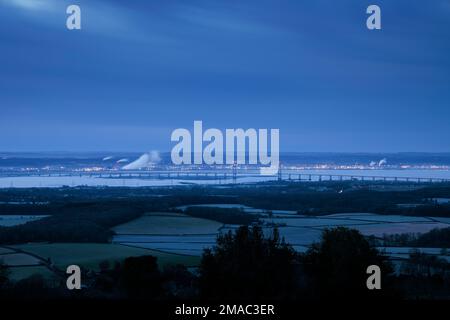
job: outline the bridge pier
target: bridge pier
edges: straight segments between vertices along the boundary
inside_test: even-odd
[[[138,171],[123,171],[109,170],[94,172],[89,171],[83,172],[78,171],[70,172],[60,172],[56,171],[52,172],[36,172],[29,174],[29,176],[38,177],[80,177],[103,178],[119,179],[130,178],[172,179],[176,178],[180,179],[196,177],[200,179],[204,177],[217,180],[228,179],[232,179],[237,182],[237,168],[235,165],[232,170],[202,170],[185,170]],[[356,175],[344,174],[316,173],[286,172],[283,176],[279,170],[278,175],[278,181],[313,181],[317,182],[334,181],[377,181],[392,182],[423,183],[445,183],[450,182],[450,179],[439,177],[430,177],[398,176],[369,175]],[[243,172],[242,176],[250,175],[254,176],[254,169]],[[13,174],[10,176],[17,176],[17,174]]]

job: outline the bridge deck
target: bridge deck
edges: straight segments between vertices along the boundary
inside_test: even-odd
[[[198,178],[204,178],[221,180],[226,179],[237,179],[245,177],[262,177],[258,170],[252,169],[250,170],[181,170],[177,171],[173,170],[137,171],[126,171],[108,170],[91,172],[85,171],[74,171],[54,172],[50,171],[38,172],[8,172],[0,173],[0,177],[34,177],[39,176],[44,177],[46,176],[53,177],[57,176],[62,177],[73,177],[77,176],[103,178],[107,178],[124,179],[128,178],[155,179],[175,179]],[[383,181],[416,182],[421,183],[430,182],[450,182],[450,179],[430,177],[415,177],[387,175],[372,175],[336,174],[308,173],[304,171],[298,172],[290,171],[288,172],[282,172],[276,175],[266,177],[271,177],[285,181],[346,181],[350,180],[369,181]]]

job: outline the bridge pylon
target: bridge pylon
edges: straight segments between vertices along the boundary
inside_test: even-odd
[[[232,173],[233,177],[233,184],[236,184],[237,182],[237,162],[235,161],[233,165]]]

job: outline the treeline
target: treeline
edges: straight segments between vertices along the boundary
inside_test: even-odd
[[[105,242],[112,236],[111,227],[131,220],[144,212],[155,211],[166,211],[177,206],[195,204],[236,203],[267,210],[281,209],[286,210],[294,210],[302,214],[318,215],[347,212],[370,212],[382,214],[390,214],[450,217],[450,205],[430,203],[427,199],[435,197],[450,197],[450,187],[446,185],[425,187],[420,189],[403,191],[373,191],[362,183],[357,184],[349,182],[321,183],[286,183],[279,185],[228,188],[228,189],[197,186],[191,187],[159,188],[100,188],[14,189],[0,190],[0,198],[4,203],[0,205],[0,214],[45,214],[51,217],[14,227],[0,227],[0,244],[7,244],[34,241]],[[215,220],[227,224],[250,225],[259,217],[234,209],[191,207],[185,213],[195,217]],[[399,207],[398,203],[420,204],[412,207]],[[427,239],[420,243],[437,243],[436,240]],[[16,202],[25,204],[5,204],[7,202]]]
[[[58,212],[46,218],[11,227],[0,227],[0,244],[10,244],[30,242],[93,242],[104,243],[109,241],[113,234],[110,228],[116,225],[124,223],[137,218],[145,212],[160,209],[166,209],[158,204],[150,202],[109,201],[105,202],[69,203],[60,207]]]
[[[398,191],[404,184],[399,183],[367,182],[335,182],[293,183],[285,182],[281,185],[276,183],[265,185],[257,185],[253,188],[248,186],[237,186],[233,188],[217,188],[201,186],[162,188],[93,188],[88,187],[49,189],[10,189],[0,190],[0,202],[14,201],[18,202],[23,201],[27,203],[40,202],[51,202],[47,205],[16,205],[0,204],[0,214],[56,214],[61,206],[71,203],[94,201],[114,201],[118,199],[133,202],[157,201],[161,206],[172,207],[194,204],[237,203],[257,208],[269,210],[293,210],[303,214],[310,214],[315,215],[346,212],[371,212],[381,214],[393,214],[450,217],[450,205],[430,202],[430,198],[450,198],[450,184],[426,185],[419,188],[410,189],[406,186],[404,191]],[[398,204],[416,204],[417,206],[398,207]],[[396,190],[389,190],[389,186],[395,186]],[[379,191],[386,187],[386,191]],[[374,190],[376,186],[380,187]]]
[[[450,248],[450,227],[448,228],[438,229],[434,229],[428,232],[421,234],[410,233],[387,235],[383,235],[383,245],[388,246],[395,246],[418,247],[423,247],[446,248]]]
[[[450,217],[450,204],[425,204],[413,207],[399,207],[393,208],[392,213],[395,214],[414,216],[423,216],[446,217]]]
[[[449,228],[439,229],[434,229],[426,233],[420,235],[414,242],[416,246],[421,247],[431,247],[450,248],[450,226]]]
[[[73,187],[51,188],[36,188],[4,189],[0,189],[0,214],[8,214],[8,209],[15,210],[14,208],[29,206],[38,209],[37,204],[42,203],[48,203],[52,205],[62,205],[69,203],[93,201],[113,201],[119,199],[125,199],[140,202],[146,200],[153,200],[157,197],[160,202],[166,202],[173,206],[188,204],[209,203],[233,203],[232,200],[236,201],[236,195],[225,196],[215,194],[215,189],[201,186],[184,186],[180,187],[166,188],[144,187]]]
[[[320,215],[324,214],[362,212],[368,212],[382,214],[392,214],[422,216],[433,216],[450,217],[450,205],[446,204],[430,204],[426,202],[423,197],[418,196],[414,193],[406,191],[400,192],[385,192],[369,190],[357,190],[355,191],[348,191],[341,193],[333,191],[317,192],[289,193],[271,193],[248,196],[241,196],[239,203],[258,208],[272,210],[279,209],[297,211],[302,214]],[[417,206],[405,207],[397,206],[404,203],[418,204]]]

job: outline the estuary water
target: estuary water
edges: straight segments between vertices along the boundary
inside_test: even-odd
[[[207,185],[224,185],[236,183],[254,183],[277,180],[278,176],[261,176],[257,168],[245,165],[237,166],[235,172],[232,166],[211,167],[203,166],[192,166],[182,167],[173,165],[170,154],[162,152],[153,157],[144,157],[139,153],[126,153],[110,152],[88,153],[0,153],[0,188],[60,187],[66,186],[152,187],[175,186],[194,184]],[[418,179],[450,179],[450,153],[280,153],[283,180],[296,180],[300,179],[308,181],[329,180],[331,175],[334,180],[362,179],[381,179],[385,177],[393,181],[395,176],[403,181],[407,178]],[[126,169],[129,163],[133,163],[142,158],[149,159],[144,167],[131,171]],[[232,173],[236,173],[235,180]],[[186,176],[187,171],[190,175]]]
[[[220,176],[214,179],[211,173],[209,178],[205,178],[201,176],[187,179],[163,176],[160,177],[156,176],[151,178],[135,176],[119,178],[114,176],[110,178],[106,177],[86,176],[75,175],[71,176],[46,175],[38,176],[0,176],[0,188],[34,188],[32,187],[53,188],[67,186],[71,187],[84,186],[132,187],[156,187],[190,185],[225,185],[235,183],[230,173],[226,179]],[[283,179],[286,180],[290,179],[296,181],[301,176],[302,180],[309,180],[309,175],[311,175],[311,181],[318,181],[321,174],[323,180],[328,180],[331,175],[333,180],[337,180],[342,176],[347,180],[352,177],[359,177],[364,176],[368,181],[374,177],[387,177],[392,179],[395,177],[403,178],[440,179],[450,179],[450,170],[424,169],[355,169],[347,170],[337,169],[333,170],[329,169],[327,170],[283,170]],[[263,176],[252,173],[251,174],[239,173],[236,178],[236,183],[254,183],[277,180],[278,176]]]

